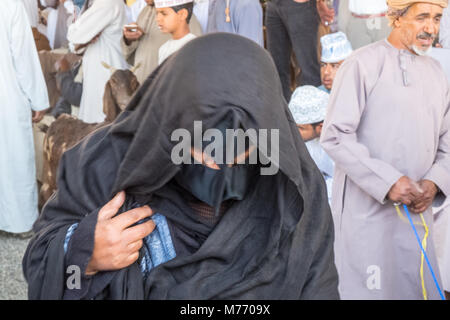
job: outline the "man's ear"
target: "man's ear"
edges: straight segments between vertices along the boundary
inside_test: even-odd
[[[188,14],[188,10],[184,8],[184,9],[179,10],[177,13],[182,20],[187,20]]]
[[[315,127],[315,131],[318,137],[322,136],[321,135],[321,134],[323,127],[323,122],[322,122]]]

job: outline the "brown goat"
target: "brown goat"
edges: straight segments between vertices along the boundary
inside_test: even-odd
[[[56,176],[60,160],[64,152],[75,145],[93,131],[110,123],[125,109],[132,96],[139,86],[139,82],[131,70],[112,70],[112,75],[105,87],[105,91],[103,99],[103,111],[106,117],[104,122],[96,124],[89,124],[67,114],[63,114],[48,127],[44,140],[44,153],[42,186],[40,190],[39,205],[41,207],[57,189],[56,182]]]

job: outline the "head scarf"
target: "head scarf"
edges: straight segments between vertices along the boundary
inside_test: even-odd
[[[229,33],[216,33],[194,39],[160,65],[142,85],[124,112],[109,126],[103,128],[66,153],[62,161],[58,182],[58,193],[46,206],[34,229],[37,235],[31,242],[24,259],[24,270],[30,285],[29,293],[32,298],[42,298],[65,287],[61,258],[56,252],[63,254],[63,248],[55,234],[65,233],[69,225],[83,219],[86,212],[92,212],[106,203],[117,191],[126,190],[127,203],[149,204],[153,211],[164,215],[168,221],[177,254],[176,258],[154,268],[144,281],[137,262],[115,273],[107,288],[92,298],[143,299],[338,299],[336,268],[334,264],[333,246],[334,238],[332,218],[327,199],[326,185],[319,171],[309,155],[286,103],[274,62],[268,53],[251,40]],[[256,143],[259,153],[271,160],[279,170],[275,175],[258,175],[244,199],[233,202],[217,223],[209,224],[202,221],[188,204],[190,197],[173,180],[182,167],[173,163],[171,153],[177,142],[170,139],[175,129],[184,128],[193,135],[193,121],[203,121],[203,132],[226,122],[226,128],[263,129],[279,129],[279,143],[265,146]],[[54,250],[49,250],[47,243],[52,243]],[[279,155],[279,161],[273,156],[276,151]]]
[[[398,16],[397,12],[398,12],[416,3],[426,3],[438,5],[444,8],[448,7],[448,0],[387,0],[388,7],[389,7],[388,11],[388,15],[389,23],[392,27],[394,21],[398,18]]]

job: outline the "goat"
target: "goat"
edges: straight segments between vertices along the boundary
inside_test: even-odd
[[[56,178],[59,162],[64,152],[75,145],[92,132],[114,121],[119,114],[123,111],[139,86],[139,82],[133,72],[139,67],[139,65],[129,70],[116,70],[104,63],[102,64],[112,72],[111,77],[105,86],[105,91],[103,99],[103,111],[106,117],[104,122],[95,124],[88,124],[70,115],[64,114],[59,117],[47,128],[44,140],[44,149],[43,172],[42,185],[40,190],[39,205],[41,207],[57,189]]]

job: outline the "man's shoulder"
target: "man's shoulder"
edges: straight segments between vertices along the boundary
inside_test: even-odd
[[[386,40],[381,40],[376,42],[375,42],[355,50],[349,58],[369,60],[372,59],[379,57],[380,55],[384,55],[387,54]]]
[[[356,68],[360,70],[360,71],[365,70],[369,74],[379,74],[379,71],[383,68],[386,57],[388,55],[388,51],[384,40],[367,45],[363,47],[356,50],[345,60],[343,65],[346,68]]]

